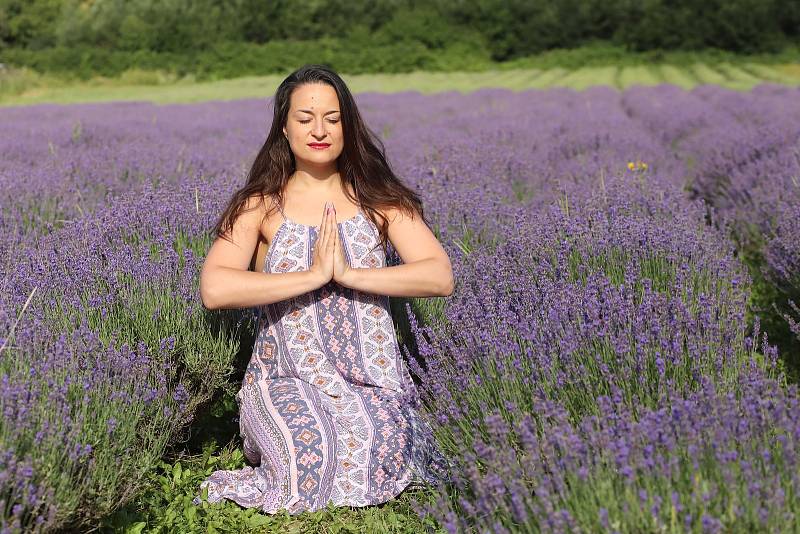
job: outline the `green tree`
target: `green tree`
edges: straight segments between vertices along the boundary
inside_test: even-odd
[[[0,45],[7,46],[17,46],[35,49],[50,47],[56,45],[55,24],[61,13],[63,0],[0,0]]]

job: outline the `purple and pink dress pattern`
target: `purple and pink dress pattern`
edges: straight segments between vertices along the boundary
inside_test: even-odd
[[[332,280],[319,289],[256,309],[257,334],[251,359],[236,397],[244,456],[257,467],[215,471],[200,486],[208,488],[208,502],[216,502],[224,498],[272,514],[284,508],[291,514],[320,509],[331,503],[335,506],[365,506],[389,501],[407,487],[447,479],[447,463],[430,436],[430,429],[404,399],[419,400],[400,350],[390,312],[388,297],[345,288]],[[279,273],[308,270],[319,228],[293,222],[281,211],[283,220],[267,252],[264,272]],[[386,255],[378,243],[378,228],[360,209],[357,215],[336,225],[350,266],[358,268],[385,267]]]

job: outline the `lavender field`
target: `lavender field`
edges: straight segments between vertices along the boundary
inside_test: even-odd
[[[394,315],[436,439],[452,461],[453,484],[436,488],[436,499],[413,503],[418,517],[447,532],[737,532],[794,530],[800,513],[800,394],[796,388],[800,351],[800,88],[763,84],[746,93],[702,84],[689,91],[673,86],[512,91],[490,88],[467,94],[363,93],[355,97],[370,127],[384,140],[392,167],[425,199],[425,212],[452,261],[457,284],[451,298],[393,299]],[[264,140],[271,115],[266,99],[190,104],[109,103],[0,109],[0,412],[0,532],[88,530],[143,491],[143,479],[221,388],[236,388],[252,325],[250,310],[208,311],[200,305],[198,272],[211,241],[208,232]],[[185,531],[207,532],[193,511]]]

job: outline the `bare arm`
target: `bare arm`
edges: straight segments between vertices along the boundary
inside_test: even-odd
[[[389,220],[388,237],[404,263],[396,266],[373,268],[349,268],[339,283],[360,291],[392,296],[420,297],[435,296],[450,296],[455,288],[451,264],[449,258],[441,245],[429,228],[423,223],[419,214],[415,212],[413,219],[393,208],[385,214]]]
[[[268,273],[248,271],[250,262],[259,239],[261,218],[263,211],[258,207],[259,201],[255,198],[250,200],[242,213],[235,222],[230,236],[232,243],[219,237],[214,241],[205,260],[200,276],[200,294],[204,306],[209,309],[224,309],[254,307],[287,299],[321,287],[324,283],[316,273],[310,270],[284,273]]]

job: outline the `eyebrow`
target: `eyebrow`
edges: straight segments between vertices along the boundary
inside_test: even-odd
[[[341,111],[337,110],[329,110],[322,115],[324,116],[333,113],[338,113]],[[313,110],[299,109],[295,111],[308,113],[310,114],[313,114]]]

